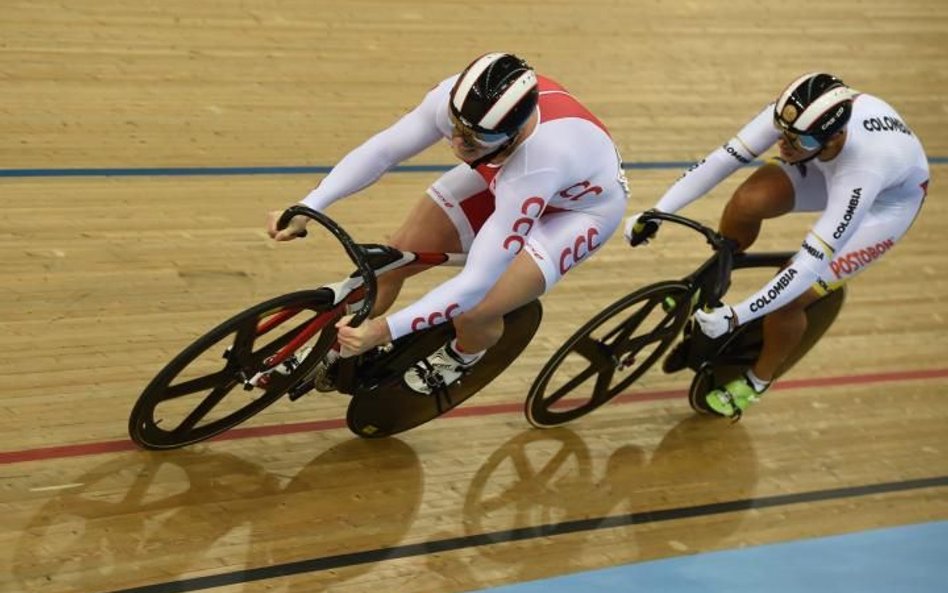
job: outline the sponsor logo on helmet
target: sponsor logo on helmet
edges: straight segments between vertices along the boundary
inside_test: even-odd
[[[755,300],[750,306],[750,310],[754,312],[758,311],[770,304],[785,290],[792,280],[799,272],[793,268],[788,268],[775,282],[768,290],[766,294]]]
[[[786,104],[781,113],[781,118],[786,122],[791,123],[797,119],[799,113],[795,105],[790,104]]]
[[[882,118],[876,117],[865,119],[863,122],[863,126],[866,130],[871,132],[884,131],[896,131],[908,135],[913,135],[912,131],[900,120],[896,118],[886,116]]]
[[[825,122],[820,126],[821,131],[826,131],[830,127],[844,114],[845,110],[845,105],[841,105],[833,115],[832,117]]]
[[[861,197],[861,187],[859,188],[854,188],[846,211],[843,216],[843,219],[837,227],[833,235],[835,239],[840,239],[848,227],[857,208]]]

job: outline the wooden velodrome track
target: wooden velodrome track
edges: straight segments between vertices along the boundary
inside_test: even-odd
[[[945,165],[948,154],[948,5],[936,0],[763,3],[748,0],[591,2],[172,1],[144,3],[69,0],[58,3],[6,1],[0,21],[0,127],[3,131],[0,189],[0,592],[147,591],[463,591],[628,562],[948,518],[948,251]],[[739,424],[693,417],[682,394],[689,378],[650,372],[636,389],[651,397],[646,403],[616,402],[562,430],[532,431],[519,412],[526,390],[545,359],[582,321],[634,287],[687,272],[705,255],[700,240],[670,228],[649,248],[632,251],[615,240],[544,299],[545,319],[537,338],[510,370],[456,414],[387,441],[360,441],[342,427],[346,399],[332,394],[276,404],[228,438],[173,452],[149,453],[133,449],[125,434],[128,411],[141,389],[170,356],[225,317],[267,297],[337,279],[351,267],[320,238],[277,246],[264,236],[264,214],[302,198],[320,175],[102,175],[137,168],[326,166],[411,107],[432,84],[495,47],[517,52],[574,92],[609,126],[628,164],[635,211],[648,207],[681,172],[681,167],[636,167],[644,163],[695,161],[730,136],[795,75],[824,68],[897,106],[935,160],[927,205],[905,241],[854,283],[839,321],[814,351]],[[361,241],[382,240],[438,172],[397,173],[329,211]],[[795,249],[812,217],[800,216],[768,224],[759,249]],[[714,223],[730,191],[750,170],[741,172],[684,213]],[[413,159],[412,164],[450,164],[451,154],[441,145]],[[445,275],[434,271],[405,289],[404,303]]]

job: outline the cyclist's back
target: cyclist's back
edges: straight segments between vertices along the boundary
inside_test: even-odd
[[[853,112],[847,131],[847,141],[837,158],[826,162],[815,159],[811,162],[825,173],[838,175],[852,170],[861,175],[876,176],[880,179],[881,189],[874,203],[881,207],[906,198],[906,190],[911,195],[917,195],[917,187],[928,179],[928,164],[922,145],[912,130],[905,124],[903,119],[888,103],[877,97],[864,93],[854,97]]]

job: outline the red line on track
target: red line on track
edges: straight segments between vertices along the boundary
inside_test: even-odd
[[[944,378],[948,377],[948,369],[931,369],[927,370],[903,371],[780,381],[774,390],[784,390],[911,381]],[[4,452],[0,452],[0,465],[31,461],[48,460],[80,456],[129,451],[138,449],[130,440],[123,440],[67,445]],[[338,419],[232,429],[212,440],[229,440],[331,430],[346,427],[345,419]],[[461,407],[450,412],[444,417],[460,417],[483,416],[522,412],[523,402],[513,404],[501,404]],[[684,389],[674,389],[619,395],[612,403],[629,403],[643,401],[651,401],[685,397]]]

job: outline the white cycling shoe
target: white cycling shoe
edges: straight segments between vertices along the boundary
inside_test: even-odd
[[[431,355],[415,364],[404,373],[404,380],[407,386],[418,393],[428,395],[436,390],[450,386],[456,382],[475,364],[482,358],[483,352],[472,360],[464,361],[449,344],[445,344]]]

